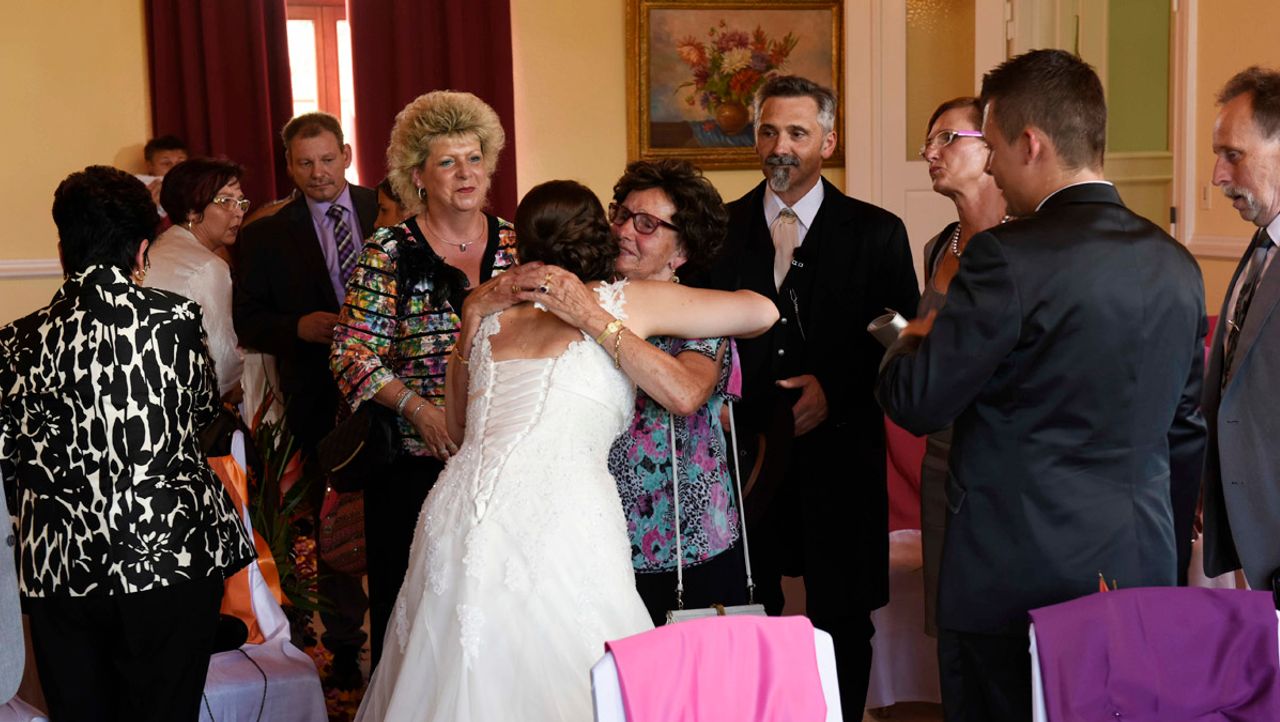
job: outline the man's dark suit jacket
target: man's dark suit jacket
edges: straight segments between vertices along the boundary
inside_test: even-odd
[[[1210,432],[1204,476],[1204,569],[1212,577],[1242,567],[1252,589],[1269,589],[1272,575],[1280,566],[1280,445],[1276,444],[1280,428],[1277,400],[1280,396],[1280,289],[1280,260],[1274,259],[1259,281],[1239,336],[1228,386],[1221,390],[1223,367],[1223,342],[1233,310],[1229,299],[1256,246],[1251,245],[1239,264],[1226,294],[1211,346],[1202,406]]]
[[[339,394],[329,366],[329,345],[302,341],[297,335],[297,323],[300,317],[315,311],[338,312],[344,299],[336,298],[305,197],[300,195],[276,213],[244,227],[238,246],[233,311],[235,329],[241,345],[276,356],[281,390],[289,399],[287,414],[289,424],[304,449],[312,447],[333,425]],[[350,197],[360,223],[360,239],[371,235],[377,212],[376,191],[351,184]]]
[[[783,523],[798,558],[788,571],[805,575],[812,614],[816,605],[843,605],[844,612],[881,607],[888,599],[888,523],[883,415],[872,394],[882,348],[864,328],[888,306],[911,317],[918,303],[918,288],[906,232],[901,220],[885,210],[846,196],[824,179],[824,200],[780,290],[775,289],[773,277],[774,246],[763,212],[765,182],[730,205],[728,245],[712,275],[712,286],[753,290],[776,301],[781,315],[779,323],[759,338],[738,341],[744,376],[744,392],[740,416],[745,430],[765,428],[777,409],[786,414],[798,395],[775,388],[774,381],[803,374],[816,375],[827,397],[828,418],[814,430],[794,441],[786,479],[772,504],[787,511]],[[817,588],[832,593],[815,595]]]
[[[1126,209],[1112,185],[1092,183],[1063,189],[1049,198],[1035,215],[976,234],[966,248],[944,305],[927,337],[905,337],[887,353],[877,394],[891,417],[910,432],[924,435],[955,421],[946,499],[950,512],[942,557],[938,610],[940,628],[970,633],[1025,634],[1028,610],[1096,592],[1099,572],[1122,587],[1173,585],[1177,578],[1171,489],[1195,488],[1204,447],[1204,424],[1198,409],[1206,328],[1203,286],[1197,264],[1185,249],[1156,226]]]

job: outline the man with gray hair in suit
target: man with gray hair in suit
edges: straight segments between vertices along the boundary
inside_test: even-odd
[[[1272,575],[1280,565],[1280,447],[1275,444],[1280,429],[1275,407],[1280,391],[1280,317],[1275,312],[1280,301],[1280,270],[1275,262],[1280,231],[1280,72],[1255,66],[1240,72],[1228,81],[1217,97],[1221,107],[1213,130],[1214,184],[1220,186],[1242,218],[1257,227],[1252,240],[1237,268],[1223,304],[1211,347],[1202,405],[1209,431],[1202,495],[1205,545],[1205,572],[1212,577],[1242,567],[1251,588],[1269,589]]]

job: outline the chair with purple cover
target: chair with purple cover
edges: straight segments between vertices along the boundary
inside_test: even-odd
[[[1031,611],[1033,718],[1038,722],[1074,722],[1078,720],[1122,719],[1128,722],[1186,722],[1211,719],[1274,721],[1280,718],[1280,644],[1278,640],[1276,603],[1271,593],[1234,590],[1164,587],[1128,589],[1092,595]]]

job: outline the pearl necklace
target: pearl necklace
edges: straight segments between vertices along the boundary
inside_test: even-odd
[[[961,251],[959,247],[959,241],[961,233],[961,228],[958,222],[950,237],[949,244],[951,253],[957,258],[961,258]],[[1001,225],[1013,219],[1012,216],[1005,214],[1000,221]]]
[[[950,238],[949,245],[951,253],[957,258],[960,258],[961,254],[961,250],[959,248],[959,241],[961,230],[960,224],[958,222]]]

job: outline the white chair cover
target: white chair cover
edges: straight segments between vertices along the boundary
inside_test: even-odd
[[[889,533],[890,560],[888,605],[870,613],[876,631],[871,641],[873,649],[872,663],[866,704],[868,708],[880,708],[907,701],[936,703],[941,701],[938,670],[936,640],[924,633],[924,582],[920,530],[906,529]]]
[[[4,705],[0,705],[0,722],[49,722],[48,718],[36,709],[15,696]]]
[[[211,657],[199,719],[217,722],[267,720],[274,722],[326,722],[327,714],[323,692],[315,665],[311,658],[291,644],[288,620],[263,578],[256,562],[249,566],[253,608],[265,640],[262,645],[247,644],[237,650],[216,654]],[[236,431],[232,441],[232,456],[239,465],[245,466],[245,442],[242,432]],[[251,522],[246,510],[242,521],[251,535]]]
[[[240,407],[242,418],[251,423],[259,408],[268,388],[276,390],[277,398],[264,416],[264,420],[275,421],[279,419],[283,406],[278,396],[280,386],[275,357],[269,354],[255,352],[242,348],[244,362],[241,383],[243,398]]]

